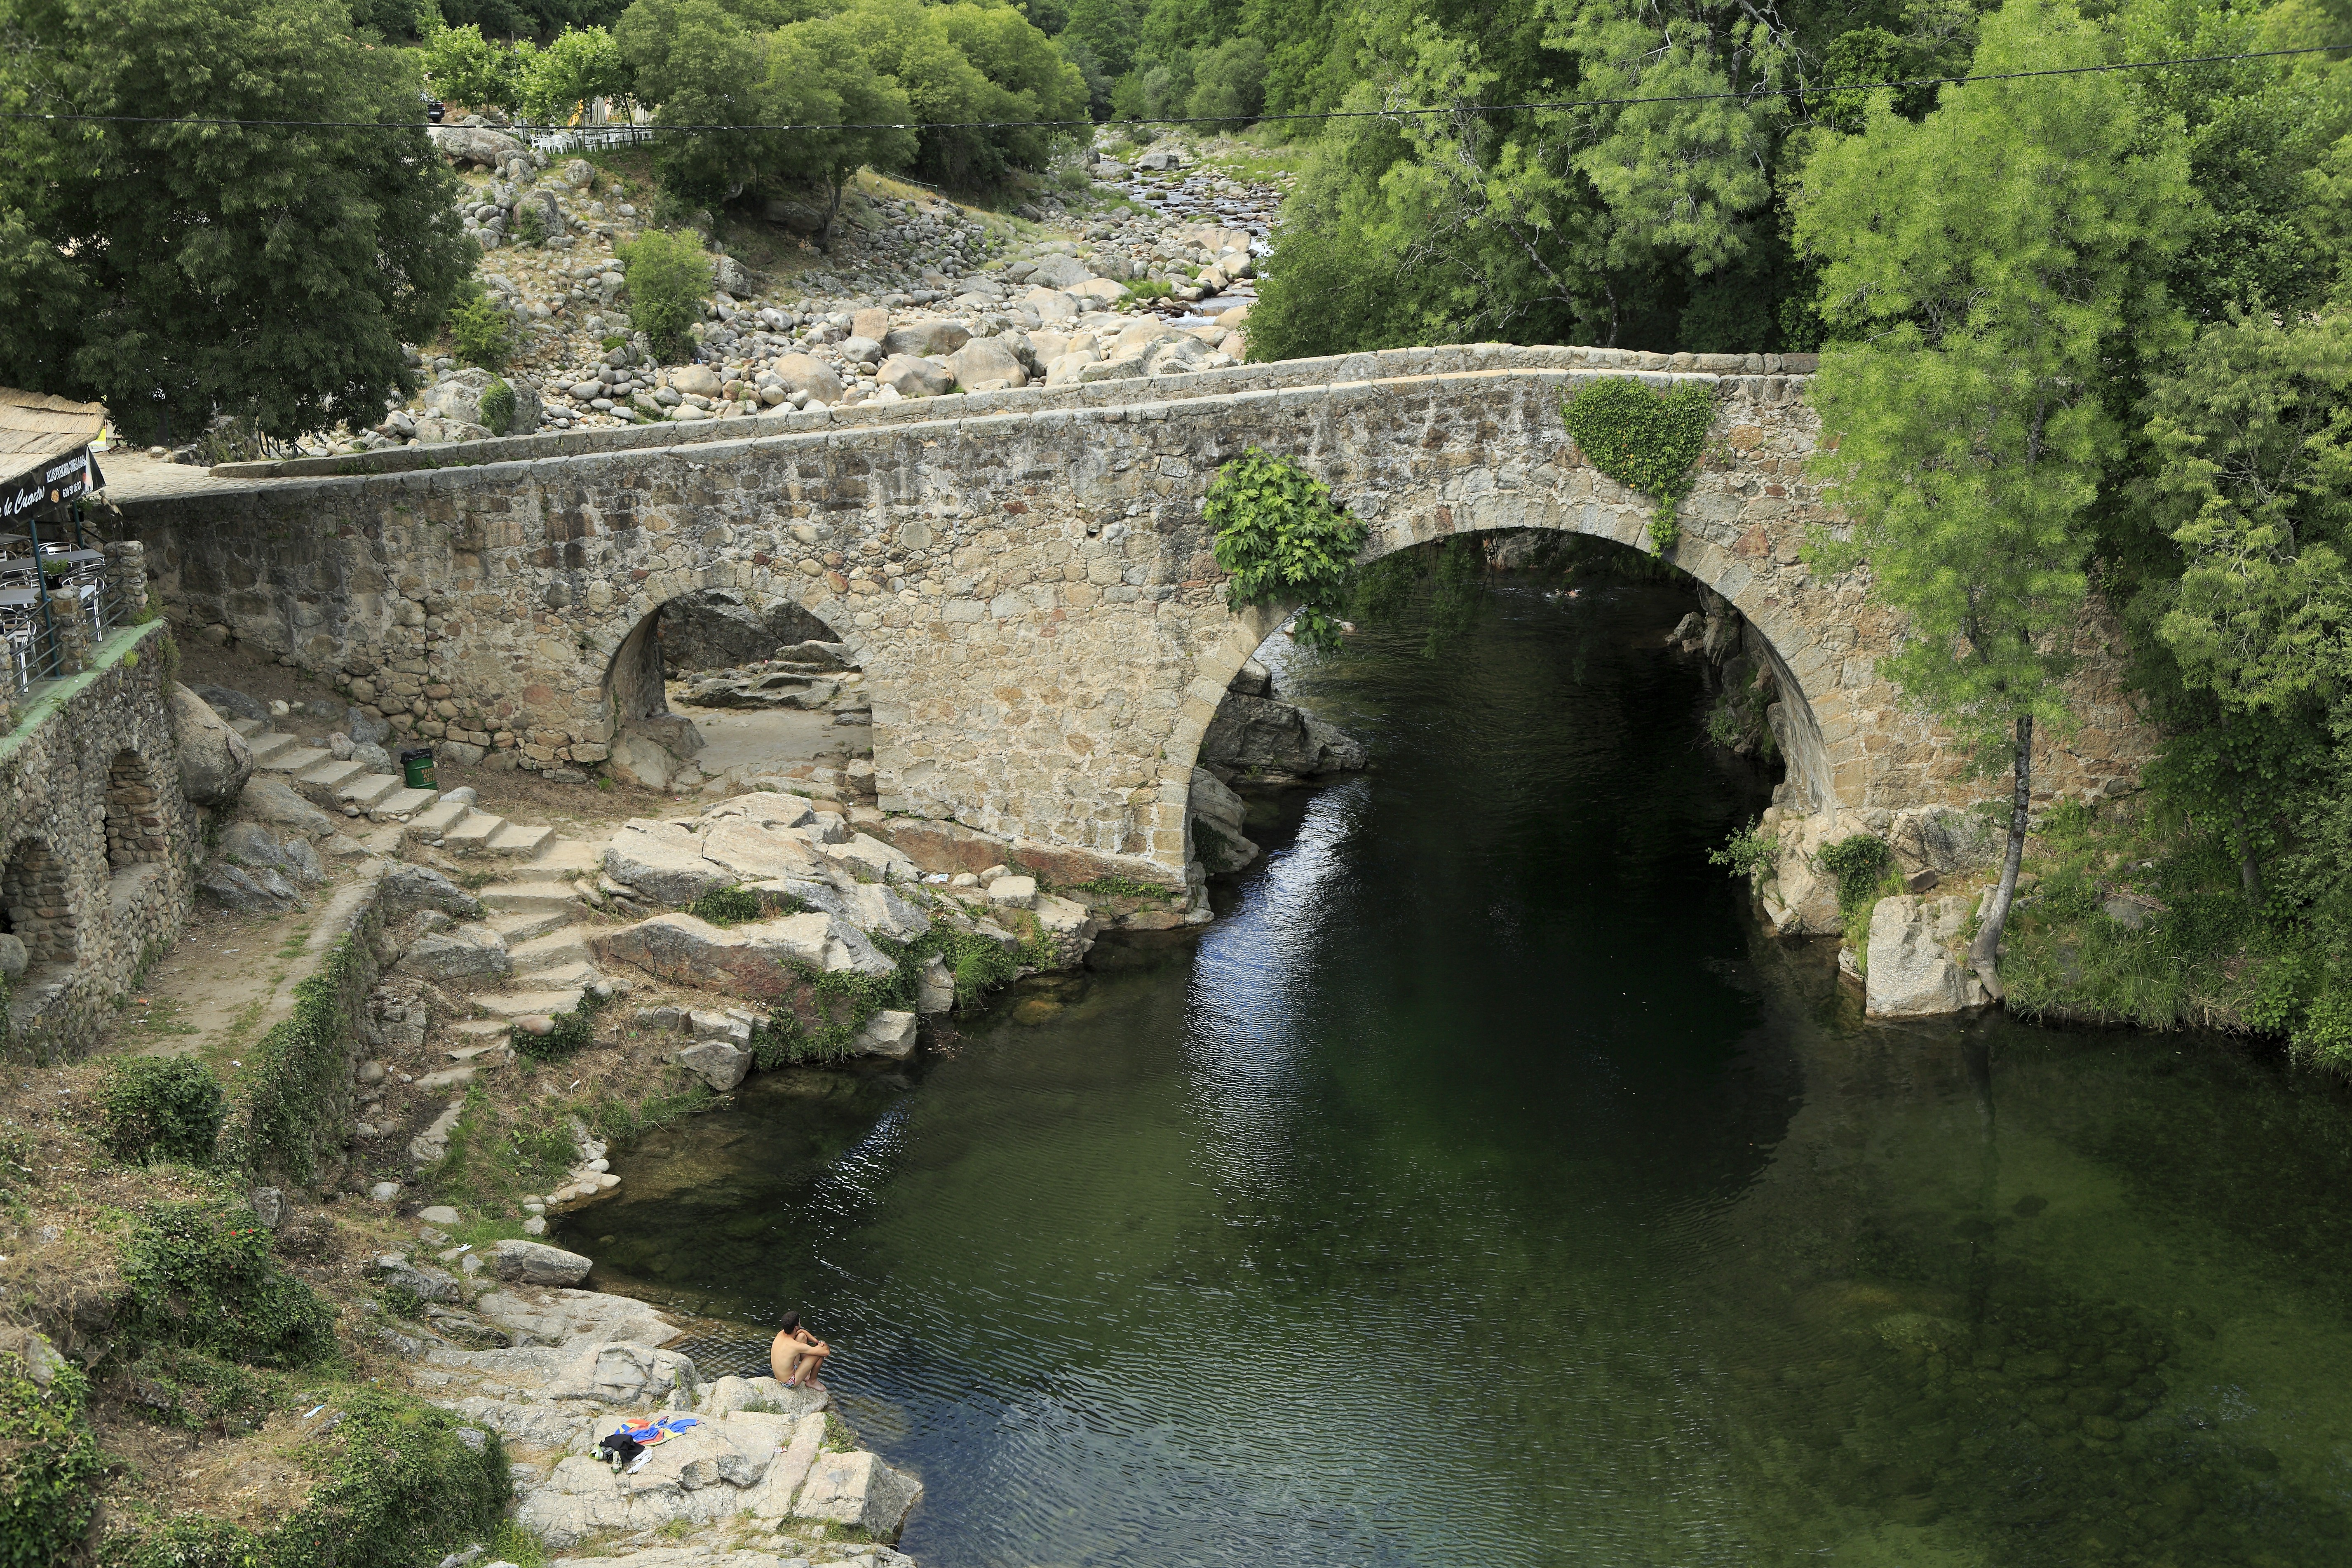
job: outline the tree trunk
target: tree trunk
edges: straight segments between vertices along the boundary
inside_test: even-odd
[[[2238,863],[2243,894],[2250,909],[2259,911],[2264,900],[2259,866],[2252,848],[2251,837],[2244,813],[2242,809],[2235,813],[2235,824],[2242,847]]]
[[[2001,874],[1982,923],[1969,952],[1971,967],[1994,1002],[2001,1000],[2004,994],[1997,972],[1999,943],[2011,906],[2030,819],[2032,716],[2021,715],[2016,721],[2013,763],[2014,790],[2011,820]]]
[[[830,183],[831,199],[824,223],[818,237],[819,251],[829,254],[848,175],[840,180]]]

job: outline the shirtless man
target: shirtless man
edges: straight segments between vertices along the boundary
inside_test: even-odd
[[[785,1388],[813,1384],[825,1359],[832,1353],[830,1346],[815,1338],[803,1324],[796,1310],[784,1313],[780,1330],[772,1344],[771,1358],[772,1374]]]

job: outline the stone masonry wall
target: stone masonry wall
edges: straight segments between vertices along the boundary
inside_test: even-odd
[[[1866,600],[1860,573],[1822,582],[1798,558],[1809,525],[1832,520],[1804,472],[1817,427],[1800,375],[1704,374],[1735,367],[1592,350],[1412,350],[1128,384],[1125,405],[1013,393],[740,425],[741,439],[572,449],[523,461],[346,477],[258,478],[126,505],[172,615],[338,674],[404,731],[511,750],[527,768],[601,762],[614,724],[609,677],[623,644],[666,599],[708,586],[792,598],[853,647],[873,689],[877,785],[886,808],[953,819],[994,833],[1181,868],[1192,759],[1225,682],[1277,617],[1228,613],[1199,505],[1216,468],[1254,446],[1297,458],[1373,528],[1372,555],[1453,533],[1504,528],[1562,528],[1639,547],[1649,504],[1586,466],[1563,428],[1561,398],[1595,374],[1633,373],[1659,386],[1694,374],[1718,386],[1719,411],[1675,558],[1769,637],[1795,696],[1783,725],[1795,796],[1813,811],[1974,798],[1958,757],[1874,673],[1898,626]],[[2083,628],[2082,730],[2053,743],[2041,776],[2053,793],[2111,790],[2135,775],[2147,744],[2115,680],[2111,626]]]
[[[194,824],[177,785],[178,756],[161,649],[169,646],[158,621],[113,634],[97,650],[96,667],[37,700],[0,742],[0,913],[27,949],[30,964],[12,996],[12,1042],[41,1050],[71,1050],[90,1043],[103,1012],[131,985],[145,959],[177,938],[193,907]]]

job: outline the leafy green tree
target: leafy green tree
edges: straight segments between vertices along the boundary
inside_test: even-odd
[[[1915,124],[1874,94],[1861,135],[1828,139],[1807,160],[1794,209],[1797,240],[1822,266],[1823,310],[1837,333],[1813,387],[1824,435],[1817,463],[1853,526],[1846,539],[1817,538],[1811,557],[1826,572],[1868,561],[1873,594],[1907,616],[1909,636],[1881,668],[1990,768],[2006,763],[2014,784],[2004,868],[1969,956],[1988,988],[2000,995],[1996,961],[2028,826],[2034,727],[2066,719],[2061,682],[2087,591],[2088,509],[2120,445],[2119,424],[2102,401],[2105,359],[2119,331],[2163,320],[2161,273],[2190,200],[2178,126],[2142,111],[2128,86],[2108,75],[1979,82],[1945,91],[1937,110]],[[2063,0],[2018,0],[1985,21],[1974,69],[1990,73],[2101,61],[2104,41]]]
[[[688,328],[698,319],[700,304],[712,287],[713,266],[698,237],[690,232],[648,231],[621,248],[634,326],[648,335],[659,358],[683,358],[689,343]]]
[[[821,185],[828,196],[825,222],[819,235],[819,247],[829,251],[844,194],[861,167],[887,173],[909,166],[919,153],[919,135],[905,125],[915,117],[909,100],[895,80],[866,69],[846,24],[826,17],[798,24],[778,34],[778,48],[772,59],[770,103],[799,122],[865,129],[841,129],[796,136],[784,174]]]
[[[1070,0],[1066,25],[1060,37],[1084,45],[1093,55],[1105,73],[1115,79],[1125,75],[1130,69],[1139,32],[1142,8],[1137,0]]]
[[[460,26],[444,26],[426,35],[422,65],[436,91],[446,100],[469,107],[485,106],[506,107],[509,93],[506,63],[509,51],[487,40],[477,25],[469,24]]]
[[[2170,781],[2223,828],[2250,901],[2262,902],[2261,861],[2283,847],[2330,706],[2346,692],[2352,636],[2352,574],[2347,574],[2347,530],[2352,530],[2352,314],[2340,305],[2316,316],[2284,322],[2265,310],[2242,310],[2201,331],[2177,367],[2152,385],[2147,436],[2158,465],[2146,486],[2151,511],[2179,551],[2179,574],[2152,590],[2144,609],[2161,611],[2156,628],[2186,689],[2208,695],[2220,710],[2191,742],[2169,747]]]
[[[1214,48],[1197,52],[1193,63],[1193,87],[1184,107],[1191,117],[1217,121],[1216,129],[1237,129],[1255,120],[1264,109],[1268,60],[1265,46],[1254,37],[1231,37]]]
[[[856,0],[835,16],[872,71],[893,80],[908,97],[914,119],[925,123],[914,165],[925,177],[953,185],[994,183],[1011,167],[1043,168],[1066,133],[1027,126],[980,127],[979,121],[1085,121],[1088,98],[1084,78],[1053,44],[1015,10],[969,4],[925,5],[919,0]]]
[[[521,72],[519,98],[520,109],[530,120],[543,124],[563,124],[589,100],[602,97],[618,100],[629,98],[634,79],[613,35],[602,27],[568,29],[528,58]]]
[[[135,123],[12,120],[0,126],[0,301],[12,325],[0,354],[0,381],[105,402],[124,429],[141,440],[200,433],[215,416],[235,416],[281,439],[335,423],[371,424],[414,384],[401,345],[430,337],[479,258],[454,207],[455,180],[425,134],[409,58],[355,40],[339,0],[0,0],[0,19],[14,45],[0,60],[0,99],[11,110],[152,117]],[[362,129],[227,127],[195,120],[359,121]]]

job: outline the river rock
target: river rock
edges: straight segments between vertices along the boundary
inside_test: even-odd
[[[593,1266],[589,1258],[545,1244],[516,1239],[501,1239],[495,1244],[490,1260],[493,1271],[501,1279],[544,1286],[577,1286]]]
[[[1988,999],[1981,983],[1949,951],[1968,915],[1970,900],[1958,896],[1933,900],[1900,894],[1880,900],[1873,911],[1869,928],[1865,1012],[1874,1018],[1905,1018],[1943,1016],[1981,1006]]]
[[[1260,850],[1244,833],[1246,807],[1244,801],[1211,772],[1197,766],[1192,773],[1190,810],[1194,826],[1194,847],[1205,867],[1213,875],[1237,870],[1254,861]]]
[[[882,362],[876,374],[876,384],[894,388],[902,397],[916,398],[939,396],[950,391],[955,380],[950,371],[930,360],[906,355],[893,355]]]
[[[530,160],[530,153],[515,139],[481,127],[438,125],[428,127],[428,135],[449,163],[463,165],[469,164],[494,169],[513,159]]]
[[[830,914],[813,912],[720,929],[687,913],[664,914],[627,927],[594,932],[590,942],[601,963],[627,963],[677,984],[719,988],[766,1001],[785,995],[799,984],[787,964],[804,962],[828,972],[847,972],[882,977],[896,968],[856,928]]]
[[[725,1093],[738,1087],[748,1074],[754,1060],[750,1053],[725,1040],[709,1039],[676,1050],[669,1059],[702,1079],[714,1091]]]
[[[386,920],[395,920],[428,908],[460,919],[479,919],[485,909],[478,899],[440,872],[429,867],[407,863],[396,863],[386,869],[378,884],[378,901]]]
[[[12,981],[22,978],[28,966],[28,954],[21,938],[10,933],[0,933],[0,977]]]
[[[963,344],[950,356],[950,363],[955,381],[969,391],[1027,385],[1028,373],[1013,345],[1003,337],[976,339]]]
[[[887,1008],[875,1014],[859,1031],[853,1043],[853,1049],[857,1054],[901,1061],[914,1053],[919,1038],[918,1016],[915,1013]]]
[[[913,1477],[888,1465],[877,1455],[862,1452],[819,1454],[793,1505],[794,1517],[849,1525],[882,1541],[896,1540],[923,1489]]]
[[[520,436],[537,431],[544,412],[539,394],[527,379],[519,378],[508,383],[515,398],[513,416],[504,431],[494,430],[481,412],[482,395],[498,378],[487,370],[473,366],[460,371],[425,389],[421,400],[426,408],[450,423],[479,426],[494,435]]]
[[[697,1407],[698,1413],[718,1419],[738,1411],[774,1414],[793,1422],[803,1416],[822,1411],[830,1405],[829,1394],[820,1387],[806,1385],[787,1388],[772,1376],[742,1377],[730,1374],[719,1378],[706,1390]]]
[[[887,355],[919,358],[953,354],[972,340],[969,328],[962,321],[942,319],[930,319],[908,323],[888,331],[881,339],[881,347]]]
[[[679,1352],[633,1342],[610,1342],[580,1347],[543,1391],[546,1398],[591,1400],[617,1406],[661,1407],[675,1392],[690,1401],[698,1393],[700,1380],[690,1359]]]
[[[787,600],[758,606],[729,589],[701,589],[675,598],[661,606],[658,636],[665,675],[675,679],[701,671],[730,668],[775,657],[792,657],[780,651],[787,646],[828,638],[831,632],[815,617]]]
[[[1228,692],[1256,698],[1273,698],[1275,694],[1271,673],[1265,665],[1254,658],[1245,658],[1228,684]]]
[[[249,746],[207,702],[185,686],[173,684],[172,717],[179,753],[181,791],[189,801],[200,805],[224,806],[235,803],[253,772],[254,763]]]
[[[512,971],[512,961],[501,936],[480,924],[464,924],[428,933],[409,945],[396,964],[399,969],[432,979],[447,980],[507,974]]]
[[[1074,290],[1094,276],[1085,265],[1074,258],[1050,253],[1039,258],[1027,281],[1036,288],[1063,291]]]
[[[667,381],[672,389],[682,394],[716,397],[720,394],[724,384],[717,373],[708,366],[697,363],[677,367],[668,373]]]
[[[1200,745],[1199,755],[1202,762],[1255,773],[1278,773],[1307,778],[1333,772],[1361,770],[1369,762],[1362,743],[1290,704],[1268,698],[1250,697],[1229,691],[1221,703]]]
[[[429,1266],[412,1264],[406,1258],[396,1254],[386,1254],[376,1258],[374,1271],[380,1282],[387,1287],[405,1289],[423,1301],[454,1301],[459,1295],[459,1283],[453,1275]]]
[[[805,353],[782,355],[774,363],[773,373],[788,393],[805,395],[809,401],[827,405],[838,403],[844,391],[843,382],[826,363]]]

